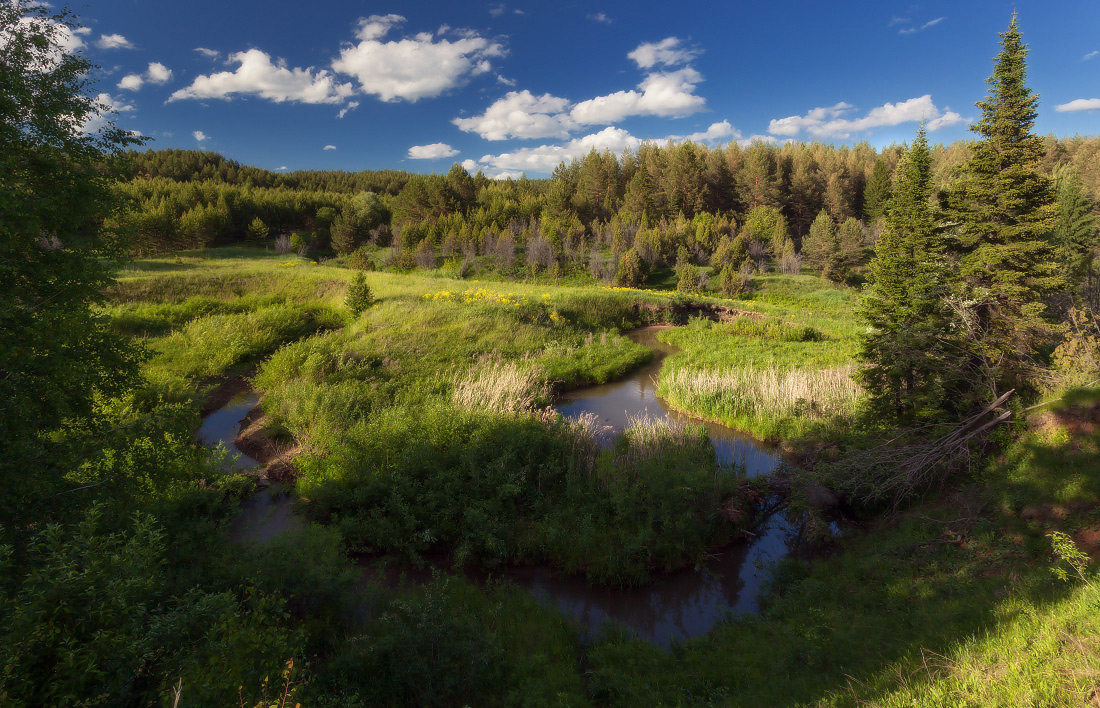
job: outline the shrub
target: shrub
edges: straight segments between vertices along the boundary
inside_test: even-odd
[[[249,237],[254,240],[258,241],[262,240],[268,236],[270,231],[269,227],[258,217],[255,217],[249,225],[247,232]]]
[[[693,265],[685,261],[679,268],[677,286],[677,290],[684,293],[695,293],[699,292],[699,270]]]
[[[361,271],[357,273],[354,281],[348,288],[345,300],[345,304],[353,314],[358,315],[373,304],[373,296],[370,287],[366,282],[365,275]]]
[[[434,247],[432,243],[429,239],[424,239],[419,245],[415,254],[415,259],[416,265],[423,269],[433,269],[437,267],[437,261]]]
[[[735,298],[748,292],[751,282],[749,278],[734,269],[731,265],[727,264],[722,269],[719,278],[719,288],[721,293],[727,297],[731,298]]]
[[[298,232],[291,232],[289,239],[289,243],[292,250],[300,255],[304,255],[309,249],[311,245],[311,239],[309,235]]]
[[[293,245],[289,236],[285,234],[281,234],[274,240],[274,246],[277,253],[284,255],[291,253],[293,249]]]
[[[364,247],[360,247],[353,252],[348,258],[347,263],[348,267],[355,270],[364,271],[374,271],[376,267],[374,262],[370,255]]]
[[[631,248],[624,253],[620,259],[616,279],[618,285],[624,287],[636,287],[640,285],[644,282],[647,270],[643,261],[635,249]]]

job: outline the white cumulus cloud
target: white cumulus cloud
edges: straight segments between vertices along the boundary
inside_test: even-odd
[[[337,149],[335,145],[328,144],[323,147],[323,151],[335,150]]]
[[[451,122],[463,131],[476,133],[486,140],[503,140],[511,138],[566,138],[576,125],[568,114],[570,103],[567,99],[545,94],[537,96],[527,90],[510,92],[492,104],[482,115],[469,118],[456,118]]]
[[[208,140],[210,137],[200,130],[197,130],[192,133],[193,137],[197,142],[201,143]]]
[[[337,113],[337,118],[340,119],[344,118],[349,112],[355,110],[360,105],[359,101],[350,101]]]
[[[707,130],[685,136],[666,136],[655,139],[644,139],[636,137],[622,128],[608,127],[600,131],[558,144],[547,144],[494,155],[488,153],[475,162],[471,160],[462,163],[466,170],[472,173],[478,168],[488,176],[496,179],[517,178],[526,173],[551,173],[558,164],[583,157],[593,150],[600,152],[607,150],[619,155],[627,150],[634,150],[646,142],[664,143],[689,141],[696,142],[721,140],[726,138],[739,140],[741,133],[726,120],[711,124]],[[773,137],[765,136],[754,136],[750,139],[762,139],[773,143],[778,141]]]
[[[648,69],[658,65],[675,66],[688,63],[700,54],[697,49],[683,46],[681,38],[669,37],[658,42],[652,43],[642,43],[628,54],[628,58],[633,60],[641,69]]]
[[[546,145],[518,150],[497,155],[485,155],[478,162],[493,169],[490,175],[499,177],[501,171],[550,173],[561,162],[584,156],[592,149],[599,151],[607,149],[617,153],[638,147],[642,142],[621,128],[609,127],[601,131],[557,145]]]
[[[1088,99],[1076,99],[1067,103],[1055,106],[1055,110],[1059,112],[1071,112],[1095,110],[1100,110],[1100,98],[1092,98]]]
[[[206,57],[211,59],[215,59],[220,56],[220,52],[216,50],[211,49],[202,47],[195,47],[194,51]]]
[[[670,140],[677,142],[690,141],[695,143],[712,142],[729,139],[734,140],[740,139],[743,135],[727,120],[711,124],[706,131],[698,132],[683,136],[670,136]]]
[[[564,139],[581,127],[588,125],[609,125],[636,116],[683,117],[703,110],[706,100],[694,92],[702,77],[694,68],[687,66],[676,70],[650,72],[636,88],[599,96],[573,104],[568,99],[547,94],[536,95],[527,90],[512,91],[496,101],[481,115],[464,118],[455,118],[452,122],[463,131],[476,133],[486,140],[550,138]]]
[[[795,137],[803,133],[818,139],[845,139],[856,133],[907,122],[928,121],[928,130],[933,131],[966,121],[960,114],[949,110],[942,111],[934,105],[931,96],[926,95],[895,103],[886,103],[869,111],[865,116],[858,118],[844,117],[855,108],[843,101],[832,106],[814,108],[803,116],[793,116],[770,120],[768,132],[774,135]]]
[[[135,91],[141,89],[143,85],[147,82],[155,84],[164,84],[171,80],[173,72],[163,64],[158,62],[150,62],[144,74],[130,74],[126,75],[118,82],[117,87],[121,89]]]
[[[588,19],[598,23],[607,24],[612,24],[613,20],[609,16],[602,12],[598,12],[592,14],[586,15]]]
[[[134,45],[126,38],[120,34],[107,34],[101,36],[96,42],[96,46],[101,49],[107,50],[118,49],[133,49]]]
[[[234,72],[226,71],[196,77],[190,86],[174,92],[169,100],[217,98],[228,99],[235,95],[256,95],[275,102],[287,101],[313,104],[340,103],[354,92],[350,83],[339,83],[330,71],[310,68],[288,68],[283,60],[273,61],[268,54],[258,49],[247,50],[229,55],[228,63],[238,65]]]
[[[1100,55],[1100,50],[1095,50],[1086,54],[1082,57],[1082,61],[1087,61],[1092,59],[1099,55]]]
[[[402,15],[372,15],[360,20],[356,43],[344,47],[332,65],[335,71],[357,78],[362,93],[377,95],[383,101],[407,100],[411,102],[440,95],[450,89],[463,85],[469,77],[492,71],[491,59],[505,55],[504,46],[470,31],[459,32],[454,40],[443,38],[428,31],[394,40],[383,41],[384,37],[406,20]]]
[[[702,76],[690,66],[676,71],[650,73],[637,87],[642,90],[621,91],[580,102],[571,110],[571,117],[579,124],[606,124],[615,123],[632,116],[683,117],[702,110],[705,105],[705,99],[695,94],[696,85],[702,80]]]
[[[413,146],[408,149],[408,158],[413,159],[441,159],[451,157],[458,154],[458,150],[445,143],[440,142],[426,145]]]
[[[121,89],[135,91],[140,89],[144,84],[144,79],[142,75],[136,74],[127,74],[118,82],[117,87]]]
[[[168,82],[172,78],[173,72],[163,64],[158,62],[152,62],[147,65],[146,78],[149,82],[157,84],[163,84]]]

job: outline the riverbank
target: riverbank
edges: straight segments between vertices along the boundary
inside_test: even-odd
[[[1084,543],[1097,525],[1097,438],[1072,421],[1036,427],[994,460],[938,497],[839,538],[833,555],[808,563],[792,558],[779,564],[759,615],[732,618],[704,636],[673,644],[671,651],[616,633],[582,643],[583,629],[520,589],[494,583],[487,591],[454,577],[402,592],[377,587],[356,622],[336,610],[352,590],[335,581],[348,567],[344,548],[381,537],[410,557],[444,543],[460,558],[491,559],[577,547],[574,558],[650,561],[649,551],[692,557],[691,547],[660,548],[660,543],[709,520],[677,486],[643,488],[670,475],[681,481],[682,459],[639,479],[577,465],[592,449],[546,436],[540,420],[456,407],[450,396],[457,381],[508,382],[472,373],[541,369],[573,387],[636,367],[643,354],[618,333],[635,326],[632,300],[661,297],[578,288],[451,282],[372,273],[378,308],[325,333],[304,329],[293,313],[339,313],[346,273],[342,269],[215,254],[181,257],[185,269],[134,270],[121,284],[111,315],[120,326],[153,323],[150,390],[169,396],[194,390],[200,377],[255,365],[274,434],[301,447],[301,495],[328,527],[310,524],[295,543],[275,541],[252,560],[233,550],[224,568],[247,564],[250,574],[292,601],[294,619],[282,620],[308,638],[303,644],[271,642],[272,651],[317,658],[299,678],[311,703],[338,706],[338,695],[372,696],[383,702],[407,695],[417,677],[463,676],[460,688],[433,679],[434,696],[493,704],[539,704],[538,695],[566,705],[713,704],[739,705],[972,704],[1067,704],[1087,699],[1095,672],[1097,596],[1089,585],[1056,581],[1047,532],[1060,529]],[[821,342],[722,330],[737,323],[690,324],[667,334],[694,339],[674,360],[685,367],[747,361],[773,349],[824,367],[834,367],[847,340],[839,300],[821,280],[774,276],[775,292],[734,306],[824,333]],[[179,549],[197,547],[220,557],[220,537],[196,510],[169,516]],[[259,321],[271,336],[234,342],[226,332]],[[549,494],[562,513],[553,524],[539,521],[540,494]],[[230,506],[233,496],[213,489],[202,490],[203,509]],[[553,475],[547,457],[583,472],[577,479]],[[586,496],[568,484],[591,479],[604,496]],[[419,660],[434,646],[446,657],[430,666]],[[187,568],[222,563],[190,554]],[[713,490],[713,475],[698,482]]]

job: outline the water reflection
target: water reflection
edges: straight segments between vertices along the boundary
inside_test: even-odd
[[[704,426],[711,440],[718,462],[724,466],[735,464],[751,477],[767,474],[778,466],[780,459],[777,453],[749,437],[723,425],[698,419],[670,409],[656,394],[656,383],[665,356],[677,352],[677,348],[659,341],[655,334],[668,327],[658,326],[636,330],[626,335],[633,341],[654,350],[654,357],[648,364],[632,373],[629,377],[607,384],[589,387],[565,394],[553,408],[566,417],[574,418],[584,413],[596,413],[604,424],[612,428],[611,435],[618,435],[628,424],[628,419],[646,414]]]
[[[259,395],[253,392],[236,395],[224,406],[203,419],[197,437],[202,444],[215,447],[221,444],[231,453],[225,465],[234,472],[258,466],[259,462],[242,452],[233,444],[240,432],[242,420],[259,402]]]
[[[684,570],[655,577],[653,582],[643,588],[619,589],[591,587],[580,577],[559,575],[544,567],[509,569],[502,577],[521,586],[578,621],[589,638],[599,636],[609,621],[622,626],[641,638],[667,648],[672,642],[706,634],[724,617],[757,612],[759,594],[771,563],[786,555],[788,538],[793,530],[783,519],[777,517],[759,530],[760,537],[752,543],[742,542],[716,555],[701,570]]]

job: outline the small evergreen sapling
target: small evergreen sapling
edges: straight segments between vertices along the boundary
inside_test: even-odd
[[[370,307],[374,303],[373,295],[369,286],[366,282],[365,274],[361,271],[356,274],[355,280],[348,288],[345,300],[345,304],[353,314],[358,315]]]

